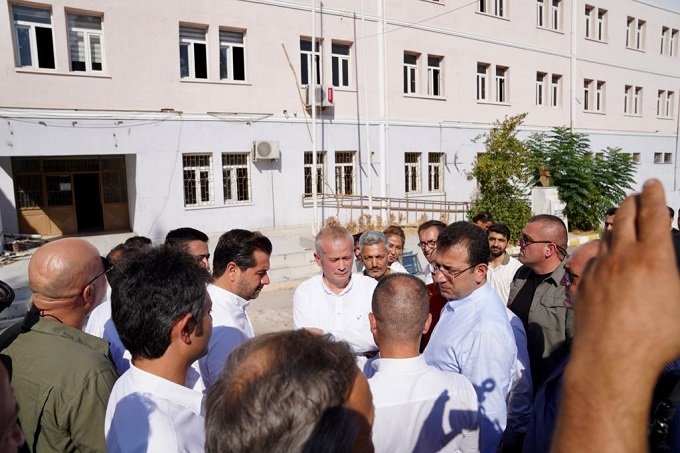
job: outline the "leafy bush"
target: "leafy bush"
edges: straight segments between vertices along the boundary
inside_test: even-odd
[[[532,169],[535,167],[532,154],[524,142],[516,137],[518,128],[526,117],[525,113],[505,118],[502,122],[497,120],[491,130],[475,139],[484,141],[486,152],[479,154],[468,176],[468,180],[476,179],[478,186],[478,190],[471,203],[469,217],[488,210],[493,216],[496,222],[507,224],[511,230],[512,240],[516,239],[532,213],[528,202],[529,194],[529,186],[532,180]]]

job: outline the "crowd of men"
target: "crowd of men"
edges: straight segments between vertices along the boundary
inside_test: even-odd
[[[569,438],[564,425],[580,426],[578,420],[556,421],[560,409],[577,418],[583,411],[583,372],[603,366],[582,360],[586,342],[594,339],[593,301],[607,297],[607,286],[590,278],[592,271],[620,280],[606,260],[598,268],[597,258],[617,251],[621,239],[650,223],[648,211],[658,209],[659,199],[653,199],[637,214],[632,200],[605,215],[606,239],[589,242],[567,254],[567,228],[560,218],[545,214],[533,216],[520,232],[518,259],[507,253],[512,231],[485,212],[468,222],[427,221],[418,228],[418,245],[428,263],[422,280],[407,273],[400,261],[405,246],[405,232],[398,226],[353,236],[340,226],[325,227],[316,235],[314,256],[321,273],[299,284],[293,296],[294,330],[257,336],[246,309],[268,283],[272,242],[261,233],[234,228],[220,236],[211,263],[207,235],[187,226],[169,232],[161,245],[138,235],[115,247],[104,259],[86,239],[68,238],[47,243],[33,254],[28,270],[32,301],[27,317],[0,334],[0,451],[46,452],[98,451],[121,452],[379,451],[548,452],[557,430],[556,451],[568,451],[583,441]],[[675,372],[680,346],[643,359]],[[672,304],[680,301],[676,271],[661,268],[663,280]],[[574,309],[587,314],[574,338]],[[668,269],[672,253],[655,248],[657,256]],[[661,246],[672,243],[650,227]],[[659,442],[673,444],[671,429]],[[638,413],[651,402],[640,396]],[[637,285],[623,299],[644,291]],[[637,252],[637,237],[629,247]],[[589,296],[580,296],[582,283]],[[644,250],[639,259],[651,260]]]

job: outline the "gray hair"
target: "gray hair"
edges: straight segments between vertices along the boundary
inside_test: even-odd
[[[367,245],[373,245],[377,244],[382,243],[386,245],[387,243],[387,239],[385,235],[381,232],[370,230],[368,231],[364,232],[361,236],[359,240],[359,246],[362,248]]]
[[[330,240],[334,242],[344,240],[349,241],[353,248],[354,240],[352,236],[344,227],[338,226],[329,226],[321,229],[315,238],[315,247],[317,254],[321,255],[324,251],[322,247],[323,241]]]

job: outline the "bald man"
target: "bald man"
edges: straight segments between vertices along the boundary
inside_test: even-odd
[[[445,372],[427,364],[419,352],[421,337],[430,328],[429,297],[427,289],[422,281],[410,275],[397,273],[386,277],[379,282],[373,294],[372,311],[369,315],[371,330],[375,340],[380,349],[380,357],[371,363],[374,373],[369,380],[375,408],[375,419],[373,429],[373,441],[377,453],[400,451],[450,451],[479,452],[479,425],[477,396],[471,382],[461,374]]]
[[[30,310],[23,322],[22,331],[3,352],[11,358],[13,376],[12,381],[19,406],[19,419],[31,451],[105,451],[104,430],[104,416],[109,395],[118,374],[108,356],[108,342],[81,332],[86,316],[100,303],[106,292],[106,273],[109,269],[94,246],[82,239],[67,238],[45,244],[33,254],[28,269],[32,301]]]
[[[524,453],[530,453],[544,452],[549,450],[556,421],[560,395],[562,390],[562,377],[569,360],[569,354],[548,377],[540,389],[538,389],[534,403],[534,409],[524,442]],[[597,256],[601,241],[595,240],[582,245],[576,249],[572,255],[565,260],[563,276],[560,283],[563,288],[564,304],[567,309],[573,309],[577,296],[580,284],[588,268],[589,263]]]

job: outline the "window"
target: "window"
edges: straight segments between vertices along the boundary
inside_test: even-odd
[[[309,85],[312,79],[312,74],[315,73],[315,83],[320,86],[322,79],[321,55],[320,50],[320,41],[317,39],[315,43],[314,50],[312,50],[312,43],[311,39],[301,38],[300,43],[301,85]]]
[[[183,154],[183,172],[184,194],[184,201],[185,207],[204,206],[213,204],[213,186],[212,163],[212,154]]]
[[[654,162],[655,164],[659,164],[663,162],[663,153],[654,153]]]
[[[668,153],[656,152],[654,154],[654,163],[657,164],[672,164],[672,153]]]
[[[305,197],[312,197],[312,179],[313,157],[312,152],[304,152],[304,193]],[[325,152],[317,152],[317,162],[316,173],[317,175],[316,194],[323,194],[324,180],[324,164]]]
[[[428,192],[443,192],[443,161],[444,153],[438,152],[428,154]]]
[[[638,50],[642,50],[644,48],[644,44],[645,26],[646,22],[642,20],[634,18],[635,17],[627,17],[626,40],[626,47]]]
[[[420,185],[420,161],[421,153],[404,153],[404,159],[405,165],[404,169],[405,173],[405,194],[414,193],[420,193],[421,190]]]
[[[496,66],[495,89],[495,98],[496,102],[501,103],[507,103],[507,76],[508,68],[504,67]]]
[[[404,52],[403,69],[404,84],[403,88],[405,94],[410,94],[416,93],[416,86],[417,78],[416,80],[417,71],[418,55]]]
[[[594,39],[600,41],[606,41],[607,23],[607,11],[603,9],[594,7],[586,4],[585,9],[585,34],[586,38]]]
[[[335,188],[336,194],[349,195],[353,195],[354,191],[354,177],[355,173],[354,169],[355,161],[355,152],[335,152]]]
[[[250,153],[223,153],[222,158],[223,186],[224,203],[227,204],[251,201],[250,186],[250,165],[249,161],[250,157]]]
[[[238,31],[220,30],[220,79],[232,81],[245,81],[245,59],[244,32]]]
[[[663,26],[662,29],[660,55],[677,56],[678,40],[678,29],[670,29],[669,27]]]
[[[487,96],[488,88],[487,86],[488,74],[490,67],[490,65],[482,63],[477,63],[477,100],[487,100]]]
[[[332,47],[331,63],[332,69],[332,83],[334,87],[349,87],[349,77],[350,55],[350,44],[345,44],[333,42],[331,47]]]
[[[535,99],[536,105],[545,105],[545,83],[547,74],[542,72],[537,72],[536,79],[536,88]]]
[[[640,154],[639,152],[635,152],[633,153],[632,154],[632,161],[635,163],[640,163]]]
[[[673,118],[674,96],[674,91],[660,90],[659,89],[657,99],[657,116],[661,118]]]
[[[15,37],[15,51],[16,63],[18,67],[25,67],[55,69],[55,61],[50,10],[17,5],[12,5]]]
[[[600,112],[604,112],[605,104],[605,81],[596,81],[588,79],[584,79],[584,99],[583,103],[585,111]]]
[[[478,11],[481,13],[487,14],[499,17],[505,17],[505,0],[479,0],[478,5]]]
[[[551,93],[551,97],[550,101],[552,107],[559,107],[560,103],[561,87],[561,75],[553,74],[551,78],[551,87],[550,89]]]
[[[442,96],[441,77],[442,63],[443,57],[428,55],[428,95],[435,96]]]
[[[70,60],[71,66],[71,71],[102,71],[102,36],[101,17],[94,16],[67,14],[67,18]]]
[[[200,79],[207,79],[207,53],[206,30],[199,28],[180,26],[179,32],[180,42],[179,46],[180,54],[180,68],[181,78]]]
[[[637,86],[625,85],[624,100],[624,114],[641,116],[642,98],[642,88]]]
[[[553,30],[561,30],[561,16],[562,0],[537,0],[537,26],[541,28],[545,28]],[[546,3],[551,6],[546,7]]]

